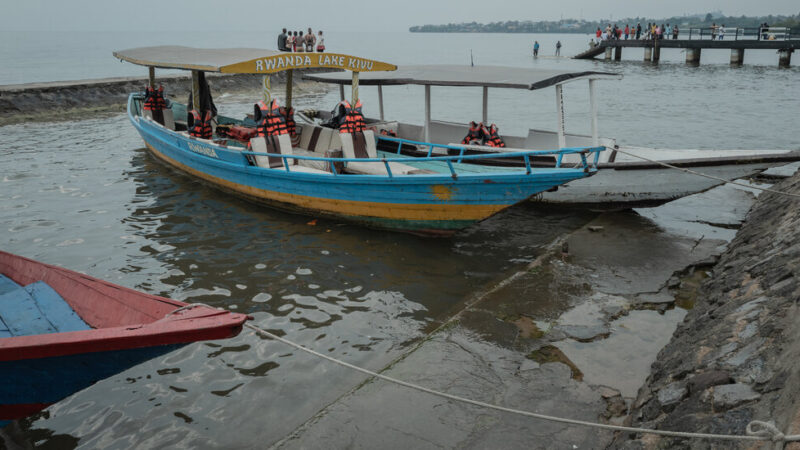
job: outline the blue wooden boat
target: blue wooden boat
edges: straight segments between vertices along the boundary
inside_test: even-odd
[[[204,306],[191,306],[185,303],[139,292],[58,267],[37,262],[23,257],[0,251],[0,428],[12,420],[23,418],[99,381],[143,362],[199,340],[228,338],[237,335],[248,317]]]
[[[281,143],[268,148],[263,137],[251,140],[250,145],[217,135],[210,139],[190,137],[172,110],[165,110],[165,120],[154,120],[142,108],[143,94],[134,93],[129,97],[127,114],[151,153],[171,166],[232,194],[270,206],[314,216],[348,220],[372,227],[432,235],[448,235],[493,215],[538,193],[595,173],[593,164],[604,147],[567,148],[555,151],[526,151],[503,154],[500,158],[520,158],[525,161],[544,155],[554,155],[559,161],[563,155],[576,154],[582,163],[568,167],[532,168],[531,164],[487,173],[476,173],[465,163],[485,158],[498,158],[498,155],[464,155],[465,149],[459,146],[430,144],[431,155],[411,161],[399,155],[380,154],[375,150],[377,137],[369,129],[359,136],[311,124],[298,124],[298,143],[291,142],[286,135],[274,137]],[[394,65],[346,55],[330,54],[290,54],[258,49],[198,49],[183,47],[149,47],[114,52],[115,57],[151,68],[151,84],[154,84],[153,67],[191,70],[193,75],[193,109],[200,109],[199,72],[267,74],[288,71],[286,107],[290,109],[292,70],[318,67],[345,69],[353,73],[353,105],[357,99],[358,73],[368,71],[397,69]],[[356,157],[352,148],[359,139],[364,142],[367,157]],[[451,156],[434,156],[433,149],[450,150]],[[440,166],[441,170],[418,167],[430,163]]]

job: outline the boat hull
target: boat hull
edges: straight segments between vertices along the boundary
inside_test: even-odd
[[[705,191],[724,183],[719,180],[704,177],[670,168],[659,167],[636,169],[617,169],[605,167],[598,170],[597,174],[590,179],[573,181],[553,192],[548,192],[532,197],[532,201],[564,206],[585,207],[596,210],[610,210],[640,207],[654,207],[690,195]],[[787,162],[757,162],[748,164],[729,164],[725,165],[696,167],[691,169],[708,175],[729,180],[748,177],[766,169]]]
[[[240,151],[219,146],[207,141],[193,139],[183,134],[174,132],[129,112],[131,121],[142,137],[148,150],[159,159],[179,170],[229,193],[269,206],[314,216],[341,219],[373,227],[430,235],[449,235],[491,216],[536,194],[573,180],[591,175],[591,171],[580,169],[541,169],[526,175],[525,170],[513,169],[501,174],[467,174],[454,177],[449,174],[424,174],[387,176],[381,175],[341,175],[290,172],[248,165]]]
[[[78,314],[87,327],[76,331],[50,332],[42,334],[20,334],[0,339],[0,427],[5,421],[23,418],[103,379],[192,342],[233,337],[239,333],[248,316],[220,310],[203,305],[192,306],[182,302],[140,292],[59,267],[0,251],[0,273],[21,287],[42,281],[59,295],[70,314]]]
[[[167,353],[183,346],[183,344],[166,345],[113,351],[82,353],[54,357],[9,361],[0,361],[0,377],[3,381],[0,385],[0,428],[10,421],[26,417],[45,408],[50,405],[101,380],[119,373],[139,364]]]

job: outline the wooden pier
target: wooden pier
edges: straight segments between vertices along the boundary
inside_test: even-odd
[[[675,48],[686,49],[686,64],[699,65],[701,49],[731,49],[731,54],[730,64],[735,65],[742,65],[745,49],[760,50],[775,50],[778,54],[778,67],[789,67],[791,62],[791,55],[796,50],[800,50],[800,37],[785,33],[781,34],[781,39],[759,39],[759,34],[747,34],[747,29],[730,29],[730,35],[726,34],[724,39],[713,39],[710,30],[689,29],[686,38],[673,39],[665,35],[663,39],[614,39],[601,41],[585,51],[573,57],[575,59],[592,59],[599,55],[604,54],[606,60],[621,60],[622,48],[644,48],[644,61],[658,62],[660,58],[660,52],[662,48]]]

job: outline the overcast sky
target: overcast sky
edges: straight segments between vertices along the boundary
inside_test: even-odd
[[[170,29],[177,30],[243,30],[311,27],[339,31],[402,31],[413,25],[476,21],[483,22],[514,20],[555,20],[562,18],[604,19],[641,16],[656,18],[719,11],[726,15],[740,15],[799,14],[800,6],[799,0],[580,0],[420,0],[342,0],[330,1],[308,0],[232,0],[212,2],[197,0],[1,0],[3,12],[0,16],[0,30],[122,30],[126,31]]]

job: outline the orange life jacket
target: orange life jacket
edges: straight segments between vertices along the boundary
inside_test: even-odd
[[[166,109],[166,102],[163,96],[164,89],[163,86],[159,86],[158,90],[152,89],[154,88],[147,86],[145,93],[145,98],[143,108],[145,110],[158,111]]]
[[[204,117],[203,117],[194,109],[190,111],[193,118],[193,125],[189,132],[190,136],[206,139],[212,139],[211,117],[212,119],[211,112],[207,110]]]
[[[504,142],[500,137],[498,133],[498,128],[495,124],[491,124],[488,128],[484,127],[484,133],[486,134],[487,138],[485,145],[493,147],[504,147],[506,146]]]
[[[156,101],[155,100],[155,93],[153,88],[147,85],[145,92],[145,97],[143,105],[143,110],[154,110]]]
[[[278,99],[273,99],[269,109],[266,115],[266,135],[271,136],[287,134],[288,130],[285,116],[281,113],[281,109],[277,100]]]
[[[163,85],[160,85],[157,91],[155,91],[155,97],[156,109],[161,110],[167,109],[166,101],[164,97],[164,89]]]
[[[294,108],[290,108],[286,110],[285,120],[286,118],[286,127],[288,132],[291,137],[296,137],[296,123],[294,119]]]
[[[358,100],[355,106],[351,106],[346,100],[341,103],[345,108],[345,118],[344,123],[341,124],[339,129],[340,133],[348,133],[363,132],[365,129],[365,123],[362,111],[362,104],[360,100]]]
[[[461,144],[468,145],[473,141],[477,141],[480,146],[484,141],[484,134],[485,128],[482,123],[477,123],[471,120],[469,129],[468,134],[462,139]]]
[[[255,136],[259,137],[263,137],[267,136],[269,109],[268,105],[263,101],[259,101],[256,105],[259,109],[261,113],[261,118],[257,124]]]

